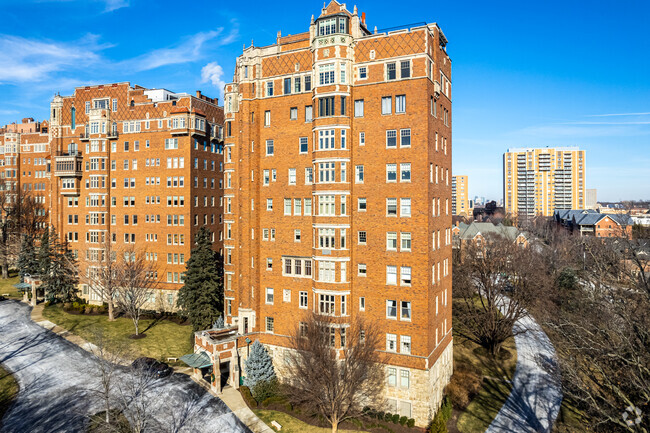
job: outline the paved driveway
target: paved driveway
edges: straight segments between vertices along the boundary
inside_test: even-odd
[[[98,381],[98,377],[92,374],[93,359],[92,355],[31,321],[28,306],[14,301],[2,301],[0,305],[0,362],[14,374],[20,386],[18,398],[4,417],[2,432],[25,433],[83,432],[88,415],[102,410],[89,391]],[[212,396],[184,375],[176,374],[168,378],[156,380],[147,395],[151,402],[149,407],[166,428],[158,427],[151,431],[200,432],[250,432],[220,399]],[[122,378],[128,377],[129,372],[124,370],[119,373]]]
[[[543,433],[550,432],[559,411],[562,399],[561,385],[549,371],[553,369],[557,363],[554,347],[541,327],[532,317],[528,316],[516,322],[515,326],[529,331],[514,336],[517,350],[517,364],[513,379],[513,388],[504,405],[486,431],[486,433]]]

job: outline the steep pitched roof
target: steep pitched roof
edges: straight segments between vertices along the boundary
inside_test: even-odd
[[[459,238],[465,240],[469,240],[473,239],[480,234],[483,236],[490,234],[500,235],[514,241],[520,233],[519,228],[511,226],[495,225],[489,222],[474,222],[460,232]]]

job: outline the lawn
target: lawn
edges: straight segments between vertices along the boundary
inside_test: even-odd
[[[511,386],[509,382],[513,377],[516,366],[516,349],[513,336],[506,341],[503,347],[511,354],[505,359],[494,360],[476,344],[458,338],[454,347],[454,362],[456,370],[464,366],[480,373],[483,378],[483,383],[479,390],[465,410],[458,414],[456,424],[457,431],[464,433],[479,433],[485,431],[505,402],[511,391]]]
[[[253,412],[264,422],[273,429],[271,426],[271,421],[277,421],[282,427],[281,431],[288,433],[326,433],[331,432],[331,428],[327,428],[317,427],[303,422],[283,412],[271,410],[261,410],[253,409]],[[360,430],[341,430],[338,432],[345,433],[360,433]]]
[[[0,295],[4,295],[8,294],[8,297],[14,299],[22,299],[22,293],[17,290],[13,285],[16,284],[20,281],[17,271],[13,270],[9,270],[9,279],[0,279]]]
[[[73,314],[63,311],[60,305],[47,306],[43,311],[43,316],[50,321],[93,343],[98,328],[109,340],[125,344],[133,357],[146,356],[166,361],[168,357],[178,357],[193,352],[192,331],[191,325],[180,325],[168,320],[162,320],[144,319],[140,321],[140,330],[146,334],[145,338],[135,340],[128,337],[134,333],[134,327],[132,321],[128,318],[120,317],[109,323],[107,315],[89,315]]]
[[[5,413],[8,409],[11,403],[16,396],[18,392],[19,388],[17,383],[11,374],[0,366],[0,428],[2,424],[2,419]]]

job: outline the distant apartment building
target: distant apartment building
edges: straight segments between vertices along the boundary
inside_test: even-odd
[[[223,124],[223,109],[217,105],[217,101],[198,92],[194,95],[175,93],[162,89],[149,89],[127,83],[78,87],[72,96],[56,96],[51,103],[49,129],[49,149],[51,153],[51,172],[47,176],[51,201],[50,221],[80,260],[81,272],[92,272],[95,266],[101,266],[102,249],[107,241],[117,253],[130,251],[141,254],[156,264],[160,295],[151,297],[151,303],[162,309],[174,309],[178,289],[182,287],[185,263],[189,258],[194,236],[200,227],[207,226],[213,233],[216,249],[221,249],[223,156],[220,132]],[[82,296],[92,302],[102,302],[99,297],[82,284]]]
[[[452,176],[452,215],[457,216],[468,216],[472,214],[468,192],[468,176],[464,175],[465,176],[456,175],[458,176]]]
[[[41,211],[45,213],[50,206],[50,195],[49,188],[50,184],[49,171],[50,151],[47,121],[39,122],[31,118],[24,118],[20,124],[15,123],[0,127],[0,189],[5,191],[11,197],[16,193],[16,200],[19,194],[30,194],[42,207]]]
[[[566,209],[584,209],[586,204],[585,186],[586,166],[585,151],[574,147],[564,147],[550,148],[522,148],[510,149],[503,155],[503,182],[505,209],[507,213],[515,214],[521,217],[531,217],[539,215],[552,216],[555,210]]]
[[[597,189],[586,189],[586,194],[585,209],[597,209],[598,205],[597,200]]]
[[[447,40],[438,25],[431,24],[385,32],[368,30],[364,15],[348,11],[344,5],[332,0],[304,33],[277,37],[276,43],[262,47],[248,46],[237,60],[233,83],[225,85],[224,228],[226,321],[252,340],[258,339],[270,349],[280,376],[290,336],[308,310],[339,317],[342,325],[332,330],[333,346],[345,346],[346,324],[358,317],[374,320],[384,335],[381,351],[386,355],[386,399],[388,411],[415,418],[418,425],[426,425],[436,411],[452,372],[451,264],[451,61],[445,50]]]

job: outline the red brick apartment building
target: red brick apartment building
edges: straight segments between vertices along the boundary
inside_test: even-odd
[[[50,206],[49,194],[50,180],[48,170],[50,149],[49,144],[48,125],[46,121],[38,122],[31,118],[24,118],[20,124],[13,123],[0,128],[0,181],[0,188],[10,193],[14,192],[18,194],[22,192],[31,194],[42,204],[44,213]]]
[[[151,300],[159,309],[174,309],[177,290],[182,287],[185,262],[189,257],[195,233],[202,226],[207,226],[214,234],[215,248],[221,250],[223,149],[221,139],[223,110],[216,101],[197,92],[195,96],[158,89],[148,89],[126,83],[77,87],[72,96],[56,96],[51,103],[49,129],[49,149],[51,156],[48,191],[51,206],[50,222],[80,258],[81,272],[86,272],[85,265],[98,259],[105,240],[110,241],[115,251],[133,250],[144,254],[157,263],[160,294]],[[82,284],[82,296],[93,302],[102,301]]]
[[[447,40],[436,23],[386,32],[369,31],[364,16],[333,0],[302,34],[278,36],[275,45],[246,48],[237,60],[233,83],[226,84],[224,155],[224,236],[226,319],[242,333],[269,346],[280,374],[289,337],[303,314],[310,310],[341,317],[344,324],[334,331],[337,346],[342,345],[347,322],[359,317],[375,320],[385,334],[387,410],[414,418],[424,426],[435,413],[452,372],[451,261],[451,61],[445,50]]]

